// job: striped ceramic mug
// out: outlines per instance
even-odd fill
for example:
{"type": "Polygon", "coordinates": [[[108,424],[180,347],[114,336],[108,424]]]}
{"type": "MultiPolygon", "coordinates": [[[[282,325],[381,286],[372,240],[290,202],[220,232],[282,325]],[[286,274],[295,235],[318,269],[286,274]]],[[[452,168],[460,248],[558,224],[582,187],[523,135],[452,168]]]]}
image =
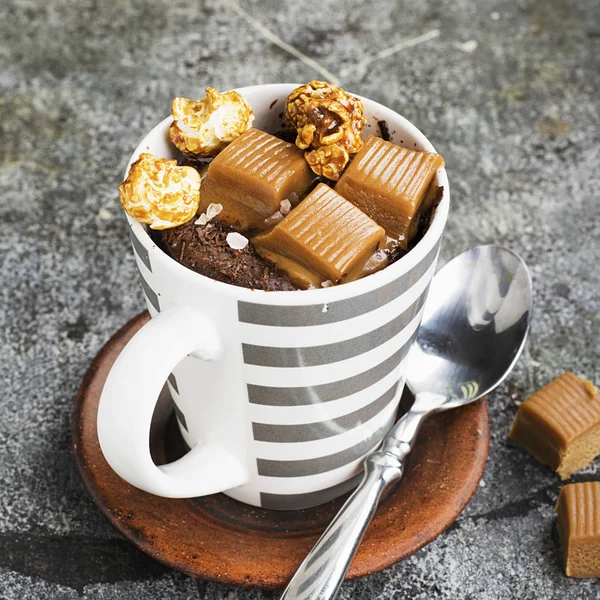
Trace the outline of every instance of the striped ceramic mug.
{"type": "MultiPolygon", "coordinates": [[[[102,450],[110,466],[126,481],[153,494],[170,497],[189,497],[221,492],[246,503],[273,509],[296,509],[324,503],[356,485],[365,455],[374,449],[392,424],[403,387],[403,360],[416,336],[426,295],[435,267],[449,205],[448,183],[444,169],[437,172],[437,182],[445,190],[426,235],[405,257],[381,271],[366,278],[340,286],[307,291],[267,292],[237,287],[206,278],[177,263],[158,248],[140,223],[128,217],[131,239],[151,320],[135,335],[115,362],[103,389],[98,415],[98,434],[102,450]],[[149,452],[149,429],[154,407],[166,379],[171,392],[182,437],[192,449],[181,460],[157,468],[149,452]]],[[[279,128],[285,99],[295,85],[280,84],[249,87],[239,90],[255,110],[255,127],[269,131],[279,128]]],[[[386,120],[393,141],[410,148],[433,151],[433,147],[420,131],[395,112],[365,98],[366,132],[379,132],[377,120],[386,120]]],[[[143,152],[172,158],[167,119],[154,128],[134,151],[130,164],[143,152]]]]}

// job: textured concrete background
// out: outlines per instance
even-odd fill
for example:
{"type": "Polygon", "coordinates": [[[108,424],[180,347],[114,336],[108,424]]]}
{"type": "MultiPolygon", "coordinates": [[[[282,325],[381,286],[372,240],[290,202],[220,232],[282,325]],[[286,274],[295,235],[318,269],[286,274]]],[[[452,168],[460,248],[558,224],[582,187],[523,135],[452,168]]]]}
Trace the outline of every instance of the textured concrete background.
{"type": "MultiPolygon", "coordinates": [[[[79,479],[70,450],[70,412],[79,383],[92,358],[111,334],[144,306],[116,190],[129,155],[143,134],[168,112],[173,95],[199,96],[207,84],[223,89],[257,83],[310,80],[323,74],[271,42],[247,15],[226,2],[54,0],[3,0],[0,4],[0,242],[2,303],[0,314],[0,599],[50,598],[255,600],[277,596],[257,591],[247,592],[189,579],[147,558],[116,533],[88,498],[79,479]]],[[[600,107],[599,102],[600,6],[596,1],[446,0],[414,2],[309,0],[302,2],[240,0],[240,4],[256,21],[338,78],[348,89],[387,104],[418,125],[446,158],[454,201],[442,252],[443,260],[477,243],[502,242],[521,253],[531,268],[535,285],[535,320],[527,349],[507,385],[489,398],[492,439],[489,462],[481,486],[460,519],[433,543],[399,565],[343,587],[340,598],[591,599],[600,595],[600,582],[569,580],[562,575],[552,509],[561,485],[557,477],[507,442],[506,435],[519,400],[567,368],[600,382],[599,318],[600,262],[600,107]],[[426,34],[424,42],[362,65],[358,64],[399,43],[426,34]]],[[[573,480],[600,478],[599,459],[573,480]]]]}

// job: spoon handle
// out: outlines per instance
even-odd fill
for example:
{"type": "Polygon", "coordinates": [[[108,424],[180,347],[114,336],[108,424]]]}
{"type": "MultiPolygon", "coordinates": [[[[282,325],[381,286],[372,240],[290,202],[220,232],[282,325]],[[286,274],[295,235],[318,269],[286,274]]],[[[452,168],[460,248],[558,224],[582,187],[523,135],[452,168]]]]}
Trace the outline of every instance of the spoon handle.
{"type": "Polygon", "coordinates": [[[365,460],[365,470],[363,479],[303,561],[283,593],[280,600],[331,600],[335,598],[368,525],[377,507],[381,494],[389,483],[400,480],[403,474],[405,461],[424,419],[442,405],[446,399],[442,396],[425,393],[417,394],[412,408],[397,422],[384,439],[381,450],[372,453],[365,460]]]}
{"type": "Polygon", "coordinates": [[[402,460],[380,450],[372,454],[365,460],[365,471],[363,479],[303,561],[282,595],[280,600],[330,600],[335,598],[365,531],[375,511],[382,492],[388,483],[401,478],[403,470],[402,460]]]}

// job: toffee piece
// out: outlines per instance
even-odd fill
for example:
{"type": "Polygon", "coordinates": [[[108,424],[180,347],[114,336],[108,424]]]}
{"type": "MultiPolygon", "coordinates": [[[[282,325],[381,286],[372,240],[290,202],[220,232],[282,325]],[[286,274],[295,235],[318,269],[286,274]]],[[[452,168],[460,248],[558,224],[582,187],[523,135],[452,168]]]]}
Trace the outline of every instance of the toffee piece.
{"type": "Polygon", "coordinates": [[[335,188],[338,193],[357,206],[375,221],[385,228],[388,235],[397,239],[401,248],[406,250],[410,241],[417,233],[420,213],[426,193],[437,170],[444,166],[444,160],[439,154],[410,150],[371,135],[366,140],[362,148],[340,178],[335,188]]]}
{"type": "Polygon", "coordinates": [[[558,532],[563,555],[565,574],[571,577],[579,578],[600,577],[600,481],[571,484],[564,486],[560,493],[556,507],[558,532]]]}
{"type": "Polygon", "coordinates": [[[542,463],[551,467],[563,480],[584,467],[600,454],[600,396],[593,384],[578,377],[571,372],[567,372],[555,379],[535,393],[521,404],[511,428],[509,438],[521,446],[542,463]]]}
{"type": "Polygon", "coordinates": [[[337,283],[351,279],[359,272],[385,242],[385,231],[364,213],[325,184],[319,184],[301,203],[268,233],[256,236],[252,241],[259,253],[272,262],[297,286],[305,288],[312,286],[318,287],[327,280],[337,283]]]}
{"type": "Polygon", "coordinates": [[[289,200],[294,204],[307,190],[314,179],[314,175],[304,159],[303,153],[295,146],[265,132],[251,128],[231,142],[210,164],[203,182],[200,197],[200,212],[205,211],[210,204],[221,204],[223,208],[217,219],[221,223],[240,232],[261,231],[269,227],[268,219],[279,210],[282,201],[289,200]]]}

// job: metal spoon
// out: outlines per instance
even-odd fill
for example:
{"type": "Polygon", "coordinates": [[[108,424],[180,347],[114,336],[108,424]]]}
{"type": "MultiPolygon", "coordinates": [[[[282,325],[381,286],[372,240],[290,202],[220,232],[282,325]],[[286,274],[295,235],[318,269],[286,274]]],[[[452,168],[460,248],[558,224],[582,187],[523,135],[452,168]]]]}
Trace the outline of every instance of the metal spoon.
{"type": "Polygon", "coordinates": [[[515,364],[524,345],[532,314],[532,284],[526,265],[517,254],[500,246],[480,246],[462,253],[443,267],[434,277],[416,342],[407,358],[405,374],[408,386],[415,395],[414,405],[394,426],[383,441],[381,449],[366,457],[364,478],[302,563],[282,595],[281,600],[330,600],[335,598],[365,531],[375,511],[381,494],[388,484],[401,479],[405,460],[410,451],[422,423],[431,414],[470,403],[488,393],[503,381],[515,364]]]}

